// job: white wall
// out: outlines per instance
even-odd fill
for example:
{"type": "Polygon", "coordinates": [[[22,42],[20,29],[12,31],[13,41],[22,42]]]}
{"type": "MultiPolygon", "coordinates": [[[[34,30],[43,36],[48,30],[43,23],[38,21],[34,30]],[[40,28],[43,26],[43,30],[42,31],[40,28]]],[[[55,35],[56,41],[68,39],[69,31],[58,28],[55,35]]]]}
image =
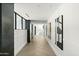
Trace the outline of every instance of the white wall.
{"type": "Polygon", "coordinates": [[[70,56],[75,55],[79,55],[79,51],[78,53],[79,47],[79,4],[62,4],[50,18],[48,21],[48,22],[52,22],[51,26],[52,24],[52,31],[51,35],[52,39],[50,41],[48,38],[48,41],[50,45],[53,49],[55,51],[56,55],[63,55],[67,56],[72,55],[70,56]],[[58,16],[62,15],[63,15],[63,21],[64,25],[63,23],[64,27],[64,32],[63,36],[64,34],[64,40],[63,38],[64,42],[64,49],[62,52],[55,44],[55,20],[58,16]]]}
{"type": "Polygon", "coordinates": [[[20,51],[27,43],[27,30],[14,30],[14,55],[17,55],[18,51],[19,53],[20,51]]]}
{"type": "Polygon", "coordinates": [[[64,39],[65,37],[64,42],[64,47],[65,45],[64,50],[64,55],[79,55],[79,51],[78,53],[79,47],[79,4],[66,4],[68,5],[64,5],[66,6],[65,11],[67,12],[64,12],[65,16],[64,17],[65,21],[64,19],[64,39]]]}
{"type": "MultiPolygon", "coordinates": [[[[58,17],[60,17],[58,16],[63,14],[63,8],[62,7],[64,6],[60,6],[52,16],[50,16],[50,20],[49,18],[48,23],[51,22],[51,41],[48,37],[48,41],[50,45],[53,49],[56,55],[63,55],[63,51],[57,47],[57,45],[55,43],[55,19],[58,17]]],[[[48,32],[47,31],[47,33],[48,33],[48,32]]]]}
{"type": "MultiPolygon", "coordinates": [[[[17,55],[21,50],[27,43],[27,30],[22,30],[24,29],[20,30],[14,30],[14,55],[17,55]]],[[[14,5],[14,11],[21,15],[23,17],[27,19],[30,19],[26,16],[25,15],[23,12],[25,11],[21,8],[23,7],[18,6],[17,7],[15,3],[14,5]]],[[[13,25],[15,26],[15,24],[13,25]]],[[[14,21],[15,23],[15,20],[14,21]]],[[[16,27],[14,27],[14,28],[15,28],[16,27]]]]}

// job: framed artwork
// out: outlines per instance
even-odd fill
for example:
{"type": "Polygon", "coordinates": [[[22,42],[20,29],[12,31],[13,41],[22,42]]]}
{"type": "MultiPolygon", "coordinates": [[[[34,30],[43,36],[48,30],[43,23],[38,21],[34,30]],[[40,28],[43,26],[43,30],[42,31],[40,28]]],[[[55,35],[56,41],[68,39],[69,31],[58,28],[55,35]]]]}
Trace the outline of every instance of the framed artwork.
{"type": "Polygon", "coordinates": [[[49,23],[48,26],[48,38],[51,39],[51,23],[49,23]]]}
{"type": "Polygon", "coordinates": [[[59,16],[59,17],[55,19],[55,43],[62,51],[63,49],[63,15],[59,16]]]}

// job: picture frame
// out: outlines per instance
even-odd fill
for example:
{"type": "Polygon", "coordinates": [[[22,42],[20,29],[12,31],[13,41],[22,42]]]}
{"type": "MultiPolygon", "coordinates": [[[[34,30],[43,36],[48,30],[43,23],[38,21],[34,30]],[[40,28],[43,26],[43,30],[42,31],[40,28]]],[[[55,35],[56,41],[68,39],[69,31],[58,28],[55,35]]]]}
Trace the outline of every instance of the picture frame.
{"type": "Polygon", "coordinates": [[[52,22],[48,23],[48,38],[51,39],[51,23],[52,22]]]}
{"type": "Polygon", "coordinates": [[[63,15],[60,15],[59,17],[55,19],[55,43],[62,51],[63,49],[63,15]]]}

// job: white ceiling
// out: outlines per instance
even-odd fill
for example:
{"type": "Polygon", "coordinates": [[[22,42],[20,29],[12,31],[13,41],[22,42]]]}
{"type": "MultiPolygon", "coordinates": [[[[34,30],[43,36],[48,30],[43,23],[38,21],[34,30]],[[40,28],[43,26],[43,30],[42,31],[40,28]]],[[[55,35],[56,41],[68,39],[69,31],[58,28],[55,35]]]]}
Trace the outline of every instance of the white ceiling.
{"type": "Polygon", "coordinates": [[[47,20],[55,11],[61,4],[59,3],[15,3],[14,6],[14,10],[18,13],[22,15],[23,17],[30,18],[32,20],[47,20]]]}

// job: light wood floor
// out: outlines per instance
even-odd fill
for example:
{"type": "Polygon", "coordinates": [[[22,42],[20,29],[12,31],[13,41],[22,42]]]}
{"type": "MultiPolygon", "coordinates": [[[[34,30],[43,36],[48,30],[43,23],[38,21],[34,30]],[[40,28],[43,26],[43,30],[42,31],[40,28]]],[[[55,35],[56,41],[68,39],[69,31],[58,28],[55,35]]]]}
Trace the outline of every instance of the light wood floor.
{"type": "Polygon", "coordinates": [[[35,37],[32,41],[23,48],[17,55],[18,56],[55,56],[55,54],[47,42],[43,37],[35,37]]]}

